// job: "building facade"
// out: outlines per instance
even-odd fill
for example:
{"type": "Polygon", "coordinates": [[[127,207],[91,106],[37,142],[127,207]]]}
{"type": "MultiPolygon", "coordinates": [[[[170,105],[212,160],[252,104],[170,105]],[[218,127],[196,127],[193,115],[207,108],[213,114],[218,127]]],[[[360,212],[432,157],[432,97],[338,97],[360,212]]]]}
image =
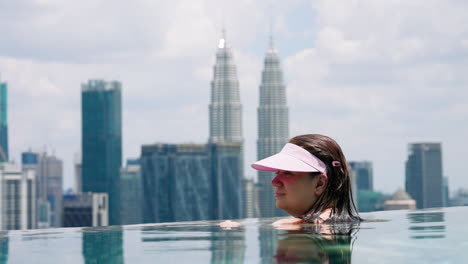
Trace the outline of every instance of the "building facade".
{"type": "Polygon", "coordinates": [[[230,142],[243,143],[242,128],[242,107],[240,101],[239,83],[237,77],[236,67],[233,61],[233,57],[231,49],[227,43],[224,31],[222,39],[220,39],[216,56],[216,62],[213,69],[213,79],[211,83],[211,101],[209,107],[209,120],[210,130],[209,143],[215,143],[230,142]]]}
{"type": "Polygon", "coordinates": [[[143,219],[145,223],[208,220],[214,219],[214,210],[212,202],[213,194],[213,184],[210,177],[209,163],[206,145],[202,144],[155,144],[142,146],[141,160],[141,164],[143,188],[143,219]]]}
{"type": "Polygon", "coordinates": [[[2,230],[19,230],[32,229],[36,228],[36,176],[34,170],[22,170],[20,165],[8,163],[3,163],[0,167],[0,226],[2,230]]]}
{"type": "Polygon", "coordinates": [[[84,227],[107,226],[109,223],[109,218],[108,209],[109,201],[107,193],[82,193],[78,194],[65,194],[63,198],[63,217],[64,227],[84,227]]]}
{"type": "Polygon", "coordinates": [[[141,175],[141,167],[139,163],[128,161],[127,166],[121,169],[120,174],[120,204],[121,208],[120,211],[121,215],[120,217],[122,225],[133,224],[138,224],[143,223],[142,211],[143,205],[143,191],[141,175]]]}
{"type": "MultiPolygon", "coordinates": [[[[289,123],[288,110],[286,98],[286,87],[284,83],[279,57],[277,51],[274,46],[272,38],[270,36],[270,46],[265,56],[260,87],[260,91],[258,113],[258,127],[257,156],[258,160],[268,157],[279,152],[288,141],[289,135],[289,123]]],[[[260,217],[272,217],[285,215],[284,212],[276,208],[271,182],[275,173],[269,172],[258,171],[259,205],[260,217]]]]}
{"type": "Polygon", "coordinates": [[[373,169],[372,162],[368,161],[350,161],[349,163],[351,171],[352,177],[355,177],[356,184],[357,190],[364,190],[373,191],[373,169]]]}
{"type": "Polygon", "coordinates": [[[22,158],[23,170],[35,169],[36,177],[36,196],[38,212],[38,227],[42,228],[55,227],[62,227],[62,215],[63,181],[63,162],[54,155],[50,155],[45,152],[39,152],[30,151],[22,153],[22,158]]]}
{"type": "Polygon", "coordinates": [[[213,196],[211,201],[214,214],[213,219],[235,219],[244,218],[245,206],[243,191],[244,187],[243,174],[243,159],[242,144],[233,142],[224,142],[226,143],[208,144],[209,165],[212,191],[213,196]]]}
{"type": "Polygon", "coordinates": [[[241,144],[235,143],[220,143],[218,144],[160,144],[146,145],[142,146],[141,166],[143,193],[143,219],[145,223],[227,219],[243,218],[242,195],[242,184],[240,175],[242,166],[241,144]]]}
{"type": "Polygon", "coordinates": [[[256,189],[256,185],[253,179],[244,179],[244,192],[245,210],[244,217],[247,218],[256,218],[258,214],[258,205],[257,203],[258,199],[258,195],[256,189]]]}
{"type": "Polygon", "coordinates": [[[242,106],[240,100],[239,82],[237,78],[237,71],[233,59],[232,50],[226,41],[225,32],[223,29],[223,35],[219,42],[216,54],[216,62],[213,68],[213,78],[211,84],[211,98],[209,108],[209,141],[207,147],[207,153],[209,161],[209,174],[211,183],[213,199],[211,201],[211,208],[214,210],[210,212],[213,219],[230,219],[242,217],[245,212],[245,204],[243,194],[243,146],[242,123],[242,106]]]}
{"type": "Polygon", "coordinates": [[[415,143],[413,144],[409,144],[408,154],[408,158],[406,162],[406,192],[415,200],[418,209],[424,208],[441,207],[444,205],[443,191],[442,160],[442,150],[441,143],[415,143]]]}
{"type": "Polygon", "coordinates": [[[9,155],[8,140],[8,133],[7,112],[8,109],[7,104],[7,83],[1,82],[1,78],[0,80],[0,162],[8,162],[9,155]]]}
{"type": "Polygon", "coordinates": [[[116,81],[108,82],[101,80],[91,80],[82,85],[82,188],[81,192],[107,193],[109,196],[109,224],[114,225],[119,224],[120,215],[119,196],[119,173],[122,163],[122,152],[121,83],[116,81]]]}
{"type": "Polygon", "coordinates": [[[74,176],[75,192],[77,193],[81,193],[82,189],[82,161],[81,154],[75,154],[74,157],[74,176]]]}

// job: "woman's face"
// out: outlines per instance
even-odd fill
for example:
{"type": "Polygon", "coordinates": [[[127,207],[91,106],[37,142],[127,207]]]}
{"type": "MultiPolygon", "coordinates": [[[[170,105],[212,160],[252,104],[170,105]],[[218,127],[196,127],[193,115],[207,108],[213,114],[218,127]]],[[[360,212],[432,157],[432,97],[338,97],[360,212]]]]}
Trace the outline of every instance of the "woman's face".
{"type": "Polygon", "coordinates": [[[295,172],[279,170],[276,176],[271,182],[275,189],[276,207],[285,211],[289,214],[297,217],[303,215],[306,211],[310,209],[317,199],[317,195],[316,188],[319,177],[313,177],[307,172],[295,172]]]}

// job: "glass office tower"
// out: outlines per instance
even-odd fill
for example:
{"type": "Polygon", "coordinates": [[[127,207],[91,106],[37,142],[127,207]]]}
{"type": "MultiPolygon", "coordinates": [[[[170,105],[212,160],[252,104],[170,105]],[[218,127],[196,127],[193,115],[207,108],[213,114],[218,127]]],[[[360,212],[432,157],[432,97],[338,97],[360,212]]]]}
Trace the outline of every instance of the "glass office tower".
{"type": "Polygon", "coordinates": [[[121,83],[116,81],[108,82],[101,80],[90,80],[82,85],[82,192],[87,192],[108,193],[109,197],[109,224],[112,225],[120,224],[119,187],[119,171],[122,164],[122,127],[121,90],[121,83]]]}
{"type": "MultiPolygon", "coordinates": [[[[357,190],[364,190],[373,191],[373,167],[372,162],[368,161],[350,161],[349,164],[351,169],[352,175],[355,179],[357,186],[357,190]]],[[[356,192],[354,192],[354,195],[356,195],[356,192]]]]}
{"type": "Polygon", "coordinates": [[[203,220],[212,220],[214,213],[211,203],[213,196],[211,189],[213,183],[210,179],[210,174],[206,145],[202,144],[154,144],[142,146],[141,166],[143,194],[143,217],[145,223],[186,221],[203,220]]]}
{"type": "Polygon", "coordinates": [[[412,144],[409,144],[408,158],[406,164],[406,191],[412,198],[416,200],[416,204],[418,209],[424,208],[441,207],[443,206],[443,187],[442,164],[442,154],[441,143],[416,143],[412,144]]]}

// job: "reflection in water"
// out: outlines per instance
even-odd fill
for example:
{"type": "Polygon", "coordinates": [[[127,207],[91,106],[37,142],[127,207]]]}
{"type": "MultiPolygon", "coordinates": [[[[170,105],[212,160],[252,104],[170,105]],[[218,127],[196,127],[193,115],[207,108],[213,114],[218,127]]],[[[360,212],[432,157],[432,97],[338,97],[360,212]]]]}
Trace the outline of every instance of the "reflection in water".
{"type": "Polygon", "coordinates": [[[277,245],[277,240],[278,230],[272,229],[271,225],[269,228],[260,228],[259,232],[260,252],[260,256],[263,264],[271,263],[271,259],[270,259],[276,249],[277,245]]]}
{"type": "Polygon", "coordinates": [[[331,225],[323,224],[321,225],[311,225],[297,226],[280,230],[266,230],[260,232],[262,237],[260,239],[262,250],[270,249],[269,255],[265,250],[262,256],[262,263],[268,263],[272,262],[281,263],[351,263],[352,244],[357,230],[357,224],[337,224],[331,225]],[[263,248],[268,241],[277,245],[275,250],[270,246],[263,248]]]}
{"type": "Polygon", "coordinates": [[[109,263],[121,264],[124,263],[123,258],[123,233],[119,226],[118,230],[117,228],[110,229],[85,228],[82,229],[83,233],[82,244],[83,251],[83,255],[86,264],[109,263]]]}
{"type": "Polygon", "coordinates": [[[415,224],[422,223],[440,222],[444,222],[444,212],[419,212],[417,213],[408,213],[408,218],[410,221],[410,223],[417,223],[415,224]]]}
{"type": "Polygon", "coordinates": [[[423,212],[419,213],[408,213],[407,216],[410,221],[409,229],[411,234],[411,238],[416,239],[432,239],[443,238],[445,237],[444,212],[423,212]],[[427,225],[427,223],[437,223],[435,224],[427,225]]]}
{"type": "Polygon", "coordinates": [[[9,231],[0,231],[0,264],[6,264],[8,260],[9,241],[8,232],[9,231]]]}
{"type": "Polygon", "coordinates": [[[188,225],[183,223],[172,223],[165,225],[146,226],[141,229],[142,233],[141,238],[144,243],[153,243],[148,248],[148,252],[159,254],[159,252],[177,251],[190,252],[199,252],[208,250],[211,254],[210,263],[244,263],[245,250],[246,246],[244,230],[240,228],[224,230],[218,226],[212,226],[205,224],[198,226],[192,224],[188,225]]]}
{"type": "Polygon", "coordinates": [[[215,264],[220,263],[244,263],[245,245],[245,235],[242,229],[227,230],[223,230],[216,226],[217,227],[213,227],[211,247],[211,263],[215,264]]]}

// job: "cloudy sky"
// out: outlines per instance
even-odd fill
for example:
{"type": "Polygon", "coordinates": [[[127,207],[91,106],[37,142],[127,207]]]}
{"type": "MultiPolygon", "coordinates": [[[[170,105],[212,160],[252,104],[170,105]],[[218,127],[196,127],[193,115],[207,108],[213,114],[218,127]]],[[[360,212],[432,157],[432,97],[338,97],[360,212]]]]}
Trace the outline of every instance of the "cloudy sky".
{"type": "MultiPolygon", "coordinates": [[[[208,137],[208,109],[211,78],[217,44],[224,24],[227,31],[227,39],[233,50],[240,83],[245,143],[245,160],[247,164],[255,161],[256,151],[258,89],[264,54],[268,45],[269,25],[272,24],[276,46],[281,57],[287,87],[291,136],[306,133],[322,133],[337,139],[349,160],[371,160],[374,165],[374,185],[377,190],[392,192],[404,185],[404,166],[409,142],[442,142],[444,174],[449,177],[451,189],[468,188],[467,170],[468,144],[468,2],[459,0],[371,0],[257,1],[174,0],[170,1],[124,0],[17,0],[0,2],[0,79],[9,85],[9,125],[11,158],[20,163],[20,152],[30,149],[46,149],[64,160],[65,168],[65,188],[73,187],[73,155],[81,149],[80,84],[90,79],[120,80],[123,84],[123,133],[124,159],[138,157],[141,145],[157,142],[180,143],[205,143],[208,137]]],[[[252,177],[256,172],[246,167],[246,175],[252,177]]]]}

